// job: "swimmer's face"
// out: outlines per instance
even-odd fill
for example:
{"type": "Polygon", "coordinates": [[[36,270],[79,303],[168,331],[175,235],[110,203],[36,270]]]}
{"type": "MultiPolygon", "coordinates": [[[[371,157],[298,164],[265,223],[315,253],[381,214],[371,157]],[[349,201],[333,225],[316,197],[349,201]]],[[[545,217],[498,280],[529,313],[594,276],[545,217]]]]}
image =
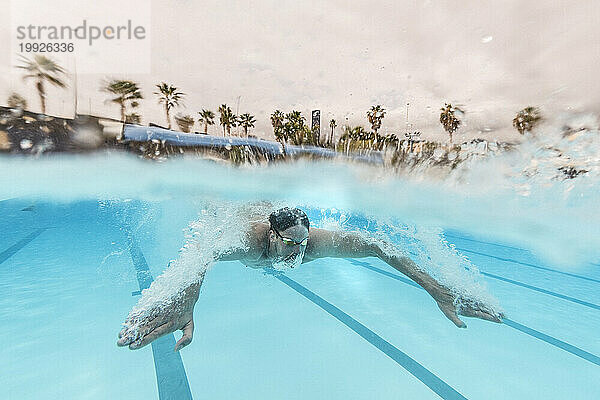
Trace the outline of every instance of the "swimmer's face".
{"type": "Polygon", "coordinates": [[[271,229],[269,238],[270,240],[270,256],[272,260],[273,267],[278,269],[293,268],[300,265],[303,259],[307,244],[308,234],[308,229],[302,225],[296,225],[279,232],[271,229]]]}

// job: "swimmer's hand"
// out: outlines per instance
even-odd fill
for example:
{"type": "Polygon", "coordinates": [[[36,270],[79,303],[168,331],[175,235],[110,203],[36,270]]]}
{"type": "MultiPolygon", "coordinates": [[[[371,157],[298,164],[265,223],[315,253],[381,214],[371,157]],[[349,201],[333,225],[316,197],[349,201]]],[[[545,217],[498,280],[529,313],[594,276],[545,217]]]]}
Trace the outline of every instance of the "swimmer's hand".
{"type": "Polygon", "coordinates": [[[171,300],[164,305],[142,315],[142,316],[130,313],[124,324],[124,327],[119,334],[118,346],[128,346],[132,351],[143,347],[162,336],[173,332],[180,329],[184,334],[175,346],[174,351],[178,351],[192,342],[194,328],[193,315],[193,310],[199,294],[199,285],[192,285],[185,290],[181,295],[176,298],[171,300]]]}
{"type": "Polygon", "coordinates": [[[428,292],[434,299],[445,316],[459,328],[466,328],[466,324],[457,316],[460,315],[483,319],[489,321],[501,323],[504,315],[493,310],[493,308],[481,302],[458,295],[449,288],[440,283],[424,270],[420,268],[408,257],[400,257],[393,254],[389,254],[382,248],[377,246],[371,251],[379,258],[410,278],[428,292]]]}
{"type": "Polygon", "coordinates": [[[440,309],[448,319],[454,323],[458,328],[467,328],[466,324],[457,316],[459,315],[483,319],[491,322],[502,323],[503,314],[496,312],[484,303],[457,295],[448,288],[440,284],[436,284],[429,288],[427,290],[437,303],[440,309]]]}

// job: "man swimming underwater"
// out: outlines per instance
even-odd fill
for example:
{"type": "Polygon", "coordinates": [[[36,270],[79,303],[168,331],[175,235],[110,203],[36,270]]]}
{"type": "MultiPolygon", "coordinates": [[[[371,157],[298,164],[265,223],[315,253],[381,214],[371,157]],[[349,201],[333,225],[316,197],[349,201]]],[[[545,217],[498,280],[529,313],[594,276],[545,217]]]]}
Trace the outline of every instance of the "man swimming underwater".
{"type": "MultiPolygon", "coordinates": [[[[431,295],[444,315],[458,327],[465,328],[465,323],[458,318],[458,314],[468,317],[473,317],[495,322],[501,322],[502,315],[495,312],[484,304],[458,295],[450,289],[442,285],[407,257],[393,254],[384,249],[385,245],[375,240],[369,240],[358,233],[329,231],[324,229],[311,228],[307,215],[299,209],[286,207],[273,212],[269,217],[269,223],[253,223],[247,234],[247,247],[220,257],[216,261],[230,261],[237,260],[250,267],[257,268],[273,267],[277,269],[292,268],[319,258],[329,257],[338,258],[352,258],[377,257],[408,277],[418,284],[431,295]]],[[[184,336],[175,344],[175,352],[192,342],[194,328],[193,311],[204,276],[203,272],[200,279],[183,290],[173,307],[166,307],[151,316],[133,324],[129,319],[119,334],[118,345],[136,349],[143,347],[161,336],[181,329],[184,336]]]]}

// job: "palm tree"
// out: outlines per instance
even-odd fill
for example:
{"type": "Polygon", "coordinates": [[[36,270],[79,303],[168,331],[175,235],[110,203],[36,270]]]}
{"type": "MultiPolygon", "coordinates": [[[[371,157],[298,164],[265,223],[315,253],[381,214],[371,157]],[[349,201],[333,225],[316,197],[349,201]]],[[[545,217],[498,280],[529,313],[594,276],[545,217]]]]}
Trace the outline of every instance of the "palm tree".
{"type": "Polygon", "coordinates": [[[18,94],[14,92],[12,93],[11,93],[7,100],[7,106],[11,108],[15,108],[23,110],[27,108],[27,102],[23,97],[18,94]]]}
{"type": "Polygon", "coordinates": [[[231,128],[237,126],[237,117],[232,111],[230,107],[223,103],[218,110],[220,114],[220,124],[223,128],[223,136],[225,136],[226,131],[229,136],[231,132],[231,128]]]}
{"type": "Polygon", "coordinates": [[[383,143],[386,145],[393,145],[397,146],[399,142],[399,140],[396,134],[390,134],[383,139],[383,143]]]}
{"type": "Polygon", "coordinates": [[[276,109],[270,116],[271,123],[273,127],[273,132],[277,142],[281,143],[284,155],[285,153],[285,135],[283,129],[284,119],[285,117],[282,111],[276,109]]]}
{"type": "Polygon", "coordinates": [[[178,126],[182,132],[189,133],[195,122],[194,118],[190,115],[175,115],[175,120],[178,126]]]}
{"type": "Polygon", "coordinates": [[[450,137],[450,142],[452,144],[453,134],[460,126],[462,122],[455,114],[457,112],[461,114],[464,112],[458,107],[454,107],[450,104],[446,103],[444,107],[440,109],[442,111],[440,115],[440,122],[450,137]]]}
{"type": "Polygon", "coordinates": [[[140,124],[141,122],[141,116],[138,114],[134,112],[130,113],[125,115],[125,120],[123,120],[127,123],[134,124],[140,124]]]}
{"type": "Polygon", "coordinates": [[[126,111],[127,103],[130,103],[131,108],[136,108],[139,104],[138,100],[143,98],[141,91],[136,82],[125,80],[111,80],[103,84],[102,90],[115,96],[107,101],[110,102],[115,103],[120,106],[121,121],[126,121],[126,111]]]}
{"type": "Polygon", "coordinates": [[[254,117],[248,113],[246,113],[239,116],[239,120],[238,121],[240,125],[244,130],[244,134],[247,138],[248,136],[248,130],[249,128],[253,128],[255,126],[254,124],[256,121],[254,117]]]}
{"type": "Polygon", "coordinates": [[[373,132],[377,133],[378,129],[381,127],[382,121],[385,115],[385,109],[380,105],[373,105],[367,113],[367,117],[368,121],[371,125],[373,132]]]}
{"type": "Polygon", "coordinates": [[[185,93],[179,91],[178,88],[168,84],[162,81],[161,84],[157,84],[158,91],[153,93],[159,97],[159,104],[164,104],[168,126],[168,129],[171,129],[170,110],[175,107],[180,106],[185,93]]]}
{"type": "Polygon", "coordinates": [[[340,138],[338,142],[338,146],[345,146],[347,154],[350,150],[350,147],[359,148],[357,147],[364,148],[364,142],[370,140],[373,135],[374,138],[374,134],[371,134],[368,132],[361,126],[352,127],[346,126],[343,134],[340,138]]]}
{"type": "Polygon", "coordinates": [[[513,120],[513,125],[518,131],[522,136],[525,132],[529,132],[542,120],[542,116],[538,108],[533,107],[529,106],[519,111],[513,120]]]}
{"type": "Polygon", "coordinates": [[[22,56],[22,64],[16,67],[27,71],[23,77],[24,80],[30,79],[34,79],[40,100],[42,113],[46,114],[46,99],[45,82],[48,82],[53,85],[62,88],[66,87],[65,81],[61,80],[61,75],[65,75],[65,70],[54,61],[45,56],[39,55],[35,55],[32,60],[22,56]]]}
{"type": "Polygon", "coordinates": [[[331,119],[329,125],[331,129],[331,133],[330,137],[328,141],[328,145],[330,145],[333,143],[334,139],[334,131],[337,124],[335,120],[336,119],[331,119]]]}
{"type": "Polygon", "coordinates": [[[290,140],[296,145],[301,145],[304,141],[307,132],[310,133],[310,129],[306,129],[305,121],[305,117],[302,116],[300,111],[293,110],[286,114],[283,126],[284,136],[286,140],[290,140]]]}
{"type": "Polygon", "coordinates": [[[204,109],[200,112],[199,113],[200,117],[198,120],[199,123],[204,124],[204,134],[207,134],[207,130],[209,125],[213,125],[215,124],[214,120],[215,116],[214,112],[204,109]]]}
{"type": "Polygon", "coordinates": [[[413,146],[415,142],[415,138],[417,138],[421,136],[421,132],[417,131],[413,131],[415,132],[408,132],[403,135],[407,138],[407,139],[409,146],[409,150],[411,154],[413,151],[413,146]]]}

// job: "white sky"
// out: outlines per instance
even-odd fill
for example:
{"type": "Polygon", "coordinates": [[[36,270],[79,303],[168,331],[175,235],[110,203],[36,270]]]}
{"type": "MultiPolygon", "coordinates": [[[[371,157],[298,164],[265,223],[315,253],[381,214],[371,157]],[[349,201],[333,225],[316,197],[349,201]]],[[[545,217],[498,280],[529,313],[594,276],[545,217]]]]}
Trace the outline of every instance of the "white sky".
{"type": "MultiPolygon", "coordinates": [[[[258,118],[256,133],[267,138],[271,133],[269,115],[275,108],[300,110],[309,119],[311,109],[321,108],[323,130],[333,116],[340,126],[346,123],[367,125],[365,113],[372,104],[382,104],[388,111],[382,127],[383,132],[404,133],[406,105],[410,101],[410,121],[428,136],[442,138],[444,133],[438,121],[440,108],[446,100],[463,106],[466,111],[464,137],[516,136],[510,125],[515,112],[527,105],[539,106],[547,116],[569,111],[600,112],[600,80],[596,74],[600,59],[600,8],[595,1],[448,1],[364,1],[349,2],[330,0],[304,2],[284,0],[222,1],[151,1],[151,73],[114,76],[139,81],[145,95],[140,111],[144,121],[165,124],[164,113],[153,94],[155,84],[163,80],[180,87],[187,95],[183,112],[195,115],[203,108],[215,109],[226,102],[235,112],[240,95],[239,113],[249,112],[258,118]],[[492,133],[478,133],[483,128],[495,129],[492,133]]],[[[40,109],[32,82],[22,83],[18,71],[10,66],[10,16],[4,12],[0,17],[0,104],[14,90],[26,96],[33,111],[40,109]]],[[[91,103],[92,113],[115,117],[119,115],[118,106],[103,103],[107,95],[98,91],[104,74],[80,74],[78,81],[80,112],[87,112],[91,103]]],[[[73,92],[50,88],[47,113],[68,115],[72,112],[73,92]]],[[[56,13],[68,12],[56,1],[56,13]]]]}

